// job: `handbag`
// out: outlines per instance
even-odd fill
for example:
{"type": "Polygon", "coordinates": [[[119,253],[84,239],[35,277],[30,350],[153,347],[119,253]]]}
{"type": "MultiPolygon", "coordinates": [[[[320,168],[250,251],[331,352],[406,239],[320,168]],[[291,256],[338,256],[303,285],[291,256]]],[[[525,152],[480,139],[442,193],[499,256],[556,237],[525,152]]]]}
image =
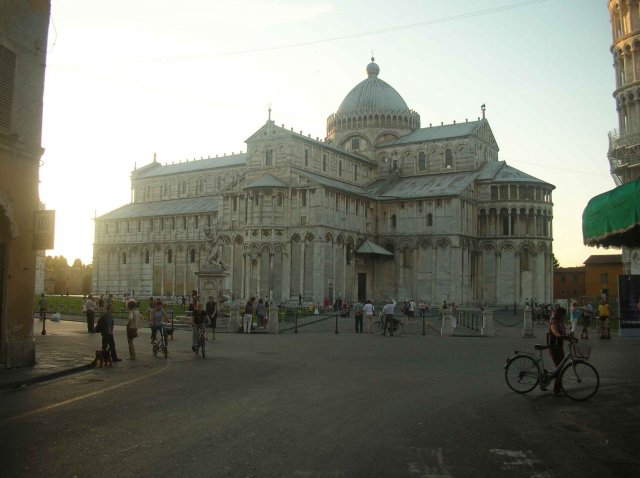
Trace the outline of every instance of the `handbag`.
{"type": "Polygon", "coordinates": [[[132,339],[138,337],[137,329],[129,328],[127,328],[127,335],[128,339],[132,339]]]}

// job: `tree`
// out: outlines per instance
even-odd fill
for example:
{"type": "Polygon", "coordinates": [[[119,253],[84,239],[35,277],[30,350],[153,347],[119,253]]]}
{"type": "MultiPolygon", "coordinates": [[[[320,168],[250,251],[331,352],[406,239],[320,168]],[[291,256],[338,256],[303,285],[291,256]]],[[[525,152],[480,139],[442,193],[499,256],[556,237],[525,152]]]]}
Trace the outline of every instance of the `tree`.
{"type": "Polygon", "coordinates": [[[554,269],[560,268],[561,267],[558,260],[557,259],[554,254],[552,254],[553,266],[554,269]]]}

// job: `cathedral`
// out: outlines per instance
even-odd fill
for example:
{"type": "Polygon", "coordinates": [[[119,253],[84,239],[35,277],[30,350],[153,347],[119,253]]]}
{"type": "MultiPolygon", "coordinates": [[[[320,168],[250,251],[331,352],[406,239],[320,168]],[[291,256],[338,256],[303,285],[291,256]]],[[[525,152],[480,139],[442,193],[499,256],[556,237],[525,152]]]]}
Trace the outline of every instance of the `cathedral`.
{"type": "Polygon", "coordinates": [[[246,140],[246,153],[162,165],[155,160],[131,173],[132,202],[96,218],[93,260],[93,292],[133,293],[137,296],[183,296],[198,288],[198,274],[216,259],[221,278],[218,292],[239,297],[268,297],[275,302],[300,299],[316,303],[338,299],[422,299],[434,303],[509,305],[531,299],[550,303],[552,296],[552,186],[498,160],[499,148],[483,109],[481,119],[422,127],[419,113],[409,108],[400,94],[380,77],[380,67],[373,60],[366,66],[366,78],[354,87],[326,122],[326,138],[314,138],[277,125],[271,118],[246,140]]]}

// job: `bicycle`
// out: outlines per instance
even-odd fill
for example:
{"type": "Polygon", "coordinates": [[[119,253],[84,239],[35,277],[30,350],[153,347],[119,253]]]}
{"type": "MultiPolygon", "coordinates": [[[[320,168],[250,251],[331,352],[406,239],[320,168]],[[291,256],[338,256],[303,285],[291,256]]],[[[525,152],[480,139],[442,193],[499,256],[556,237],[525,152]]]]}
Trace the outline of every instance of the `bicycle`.
{"type": "Polygon", "coordinates": [[[158,353],[162,353],[166,359],[168,355],[168,333],[166,327],[161,326],[157,332],[155,339],[152,339],[152,347],[153,355],[157,356],[158,353]]]}
{"type": "Polygon", "coordinates": [[[197,355],[200,351],[204,359],[205,357],[205,346],[207,338],[206,331],[203,323],[198,326],[198,340],[193,352],[197,355]]]}
{"type": "Polygon", "coordinates": [[[541,350],[547,350],[550,346],[535,344],[534,348],[538,351],[538,355],[529,352],[515,351],[515,355],[507,359],[504,368],[507,385],[514,391],[521,394],[530,393],[538,384],[544,392],[552,379],[559,380],[562,392],[568,397],[577,401],[583,401],[589,399],[597,392],[600,382],[599,375],[596,369],[585,360],[589,359],[591,348],[587,345],[578,346],[578,339],[569,335],[569,352],[555,369],[551,371],[546,370],[541,350]]]}
{"type": "MultiPolygon", "coordinates": [[[[385,320],[383,315],[380,315],[378,319],[373,322],[372,327],[373,332],[378,335],[383,335],[385,332],[385,320]]],[[[404,331],[404,326],[401,320],[394,317],[393,322],[393,336],[401,336],[404,331]]]]}

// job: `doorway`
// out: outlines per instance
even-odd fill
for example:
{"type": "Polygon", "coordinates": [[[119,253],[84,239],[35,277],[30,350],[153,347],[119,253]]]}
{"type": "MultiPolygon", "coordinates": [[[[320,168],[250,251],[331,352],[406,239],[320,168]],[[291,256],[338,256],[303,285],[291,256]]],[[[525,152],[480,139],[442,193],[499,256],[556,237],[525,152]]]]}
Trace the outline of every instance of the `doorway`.
{"type": "Polygon", "coordinates": [[[357,292],[357,299],[358,301],[362,300],[366,300],[367,296],[367,277],[366,273],[358,273],[357,276],[358,283],[357,292]]]}

